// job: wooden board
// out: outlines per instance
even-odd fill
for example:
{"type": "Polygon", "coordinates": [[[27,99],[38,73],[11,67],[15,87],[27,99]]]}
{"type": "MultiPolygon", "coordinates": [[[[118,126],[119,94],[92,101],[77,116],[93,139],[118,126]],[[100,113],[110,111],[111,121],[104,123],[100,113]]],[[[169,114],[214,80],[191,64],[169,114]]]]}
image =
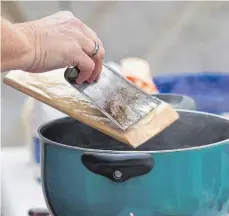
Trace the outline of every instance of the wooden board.
{"type": "Polygon", "coordinates": [[[93,105],[89,102],[75,89],[64,79],[64,73],[65,69],[60,69],[54,71],[43,73],[34,74],[21,71],[12,71],[7,74],[4,79],[4,83],[40,101],[49,105],[78,120],[83,123],[88,125],[112,137],[135,148],[142,144],[163,130],[179,118],[177,113],[170,105],[163,103],[151,113],[150,113],[142,120],[126,131],[123,131],[116,126],[93,105]]]}

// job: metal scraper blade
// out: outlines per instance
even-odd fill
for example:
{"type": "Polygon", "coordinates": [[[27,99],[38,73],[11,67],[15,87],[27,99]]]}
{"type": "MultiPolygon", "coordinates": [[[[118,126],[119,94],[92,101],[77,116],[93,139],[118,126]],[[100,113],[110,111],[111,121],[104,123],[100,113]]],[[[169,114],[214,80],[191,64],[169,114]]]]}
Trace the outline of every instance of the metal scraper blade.
{"type": "Polygon", "coordinates": [[[120,128],[125,131],[136,123],[146,115],[153,110],[162,102],[144,92],[139,88],[126,79],[120,74],[110,67],[104,64],[103,66],[100,78],[98,81],[90,84],[85,82],[81,84],[76,84],[76,79],[78,76],[79,72],[78,68],[74,67],[68,67],[64,74],[65,79],[75,88],[80,92],[93,104],[105,115],[114,123],[120,128]]]}

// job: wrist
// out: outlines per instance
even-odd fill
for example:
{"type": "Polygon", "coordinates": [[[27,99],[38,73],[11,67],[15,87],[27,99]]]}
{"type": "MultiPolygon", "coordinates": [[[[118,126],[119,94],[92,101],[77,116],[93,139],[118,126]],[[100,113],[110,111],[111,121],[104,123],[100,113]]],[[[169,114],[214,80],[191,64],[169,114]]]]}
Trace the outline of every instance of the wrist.
{"type": "Polygon", "coordinates": [[[19,70],[20,69],[26,71],[27,71],[31,68],[32,68],[35,61],[36,51],[36,45],[35,47],[36,40],[35,27],[33,24],[32,26],[30,22],[24,22],[26,23],[15,24],[15,27],[17,30],[21,35],[23,42],[22,41],[23,47],[20,57],[18,58],[20,61],[21,62],[19,70]]]}
{"type": "Polygon", "coordinates": [[[27,67],[31,63],[32,59],[33,47],[31,41],[26,33],[24,26],[24,24],[13,24],[6,20],[2,19],[2,23],[1,28],[2,32],[1,43],[1,51],[2,61],[1,68],[2,72],[10,70],[22,69],[22,70],[27,67]]]}

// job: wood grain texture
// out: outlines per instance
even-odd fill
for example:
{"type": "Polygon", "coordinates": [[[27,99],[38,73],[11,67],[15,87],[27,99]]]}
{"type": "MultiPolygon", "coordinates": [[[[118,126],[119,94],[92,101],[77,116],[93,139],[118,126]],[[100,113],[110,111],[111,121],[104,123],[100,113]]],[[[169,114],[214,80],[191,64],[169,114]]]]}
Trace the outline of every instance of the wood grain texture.
{"type": "Polygon", "coordinates": [[[163,103],[156,109],[139,122],[132,127],[125,131],[123,131],[116,126],[93,105],[88,101],[64,79],[64,68],[59,70],[37,74],[33,74],[20,71],[12,71],[7,74],[4,79],[4,83],[52,107],[57,109],[66,114],[114,138],[135,148],[144,143],[167,127],[179,118],[177,113],[170,105],[163,103]]]}

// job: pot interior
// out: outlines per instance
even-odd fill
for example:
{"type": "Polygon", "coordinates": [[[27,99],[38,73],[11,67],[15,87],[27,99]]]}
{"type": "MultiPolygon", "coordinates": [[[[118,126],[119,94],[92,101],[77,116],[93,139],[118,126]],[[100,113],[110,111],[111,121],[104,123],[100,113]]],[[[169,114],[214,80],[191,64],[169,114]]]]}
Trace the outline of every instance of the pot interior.
{"type": "Polygon", "coordinates": [[[225,119],[209,114],[185,111],[178,111],[180,116],[178,120],[165,130],[136,149],[134,149],[125,144],[114,139],[76,120],[69,117],[65,118],[59,119],[49,124],[47,124],[40,129],[40,134],[49,140],[69,146],[100,150],[133,151],[146,151],[169,150],[173,150],[208,145],[225,140],[229,138],[229,121],[225,119]]]}

